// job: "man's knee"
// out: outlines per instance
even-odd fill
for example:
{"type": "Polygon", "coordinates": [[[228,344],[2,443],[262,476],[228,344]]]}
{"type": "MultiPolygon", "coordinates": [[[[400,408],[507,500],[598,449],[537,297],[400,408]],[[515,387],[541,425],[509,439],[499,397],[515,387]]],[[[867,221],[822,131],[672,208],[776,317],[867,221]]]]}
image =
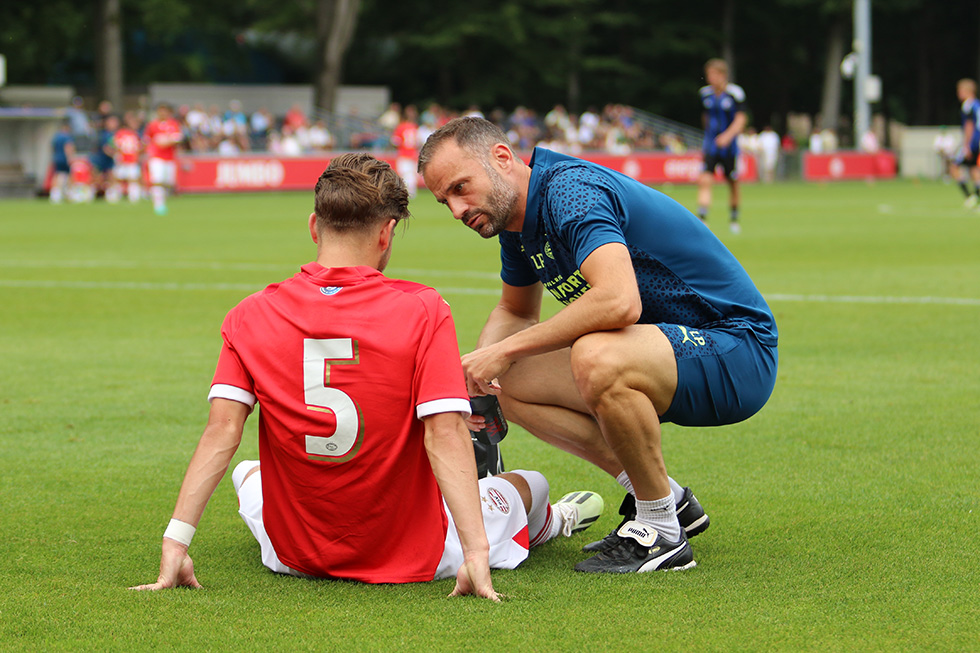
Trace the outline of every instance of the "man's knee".
{"type": "Polygon", "coordinates": [[[607,333],[592,333],[579,338],[572,346],[571,361],[573,377],[581,395],[590,409],[594,409],[604,396],[623,380],[625,358],[607,333]]]}

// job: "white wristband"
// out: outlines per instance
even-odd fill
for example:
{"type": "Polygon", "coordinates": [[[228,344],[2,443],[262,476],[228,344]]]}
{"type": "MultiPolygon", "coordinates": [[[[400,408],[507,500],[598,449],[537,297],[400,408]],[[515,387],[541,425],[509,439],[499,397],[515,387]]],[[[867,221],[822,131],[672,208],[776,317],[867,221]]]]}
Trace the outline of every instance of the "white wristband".
{"type": "Polygon", "coordinates": [[[171,539],[189,547],[196,530],[196,528],[190,524],[176,519],[171,519],[163,537],[171,539]]]}

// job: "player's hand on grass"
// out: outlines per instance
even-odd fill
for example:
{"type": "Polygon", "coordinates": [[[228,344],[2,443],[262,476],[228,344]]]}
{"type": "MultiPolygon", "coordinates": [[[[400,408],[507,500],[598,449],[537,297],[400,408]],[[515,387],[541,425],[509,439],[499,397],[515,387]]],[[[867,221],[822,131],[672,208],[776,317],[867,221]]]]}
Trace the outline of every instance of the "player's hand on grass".
{"type": "Polygon", "coordinates": [[[187,552],[186,546],[168,538],[163,538],[160,572],[157,581],[151,584],[144,584],[128,588],[137,591],[149,590],[153,591],[167,588],[180,587],[202,588],[195,576],[193,562],[187,552]]]}
{"type": "Polygon", "coordinates": [[[485,555],[482,559],[478,560],[468,558],[458,570],[456,585],[450,597],[469,595],[475,595],[482,598],[487,598],[495,602],[501,602],[501,596],[492,587],[489,564],[485,555]]]}

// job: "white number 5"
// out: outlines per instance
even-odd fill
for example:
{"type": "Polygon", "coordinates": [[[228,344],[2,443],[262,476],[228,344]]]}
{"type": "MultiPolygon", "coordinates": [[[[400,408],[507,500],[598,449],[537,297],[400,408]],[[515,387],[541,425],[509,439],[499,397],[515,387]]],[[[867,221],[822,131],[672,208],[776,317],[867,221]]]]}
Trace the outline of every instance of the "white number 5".
{"type": "Polygon", "coordinates": [[[330,387],[330,365],[359,364],[359,358],[355,342],[349,338],[330,339],[304,339],[304,373],[305,401],[308,410],[333,413],[336,421],[335,433],[326,437],[305,434],[305,449],[310,459],[334,462],[344,462],[356,455],[362,442],[363,428],[359,409],[351,397],[341,390],[330,387]]]}

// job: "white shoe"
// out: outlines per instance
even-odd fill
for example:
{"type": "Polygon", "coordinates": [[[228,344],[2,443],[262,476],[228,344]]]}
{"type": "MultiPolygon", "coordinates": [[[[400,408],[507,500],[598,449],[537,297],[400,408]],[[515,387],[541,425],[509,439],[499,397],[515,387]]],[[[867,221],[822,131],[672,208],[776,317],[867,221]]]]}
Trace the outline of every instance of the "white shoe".
{"type": "Polygon", "coordinates": [[[732,234],[736,234],[736,235],[741,233],[741,228],[740,223],[736,222],[730,222],[730,230],[732,234]]]}
{"type": "Polygon", "coordinates": [[[567,494],[552,505],[552,509],[562,520],[561,534],[567,537],[586,529],[598,519],[604,509],[604,502],[601,496],[594,492],[588,491],[576,491],[567,494]]]}
{"type": "Polygon", "coordinates": [[[975,194],[971,194],[965,199],[964,203],[964,207],[969,208],[973,208],[977,207],[980,202],[980,198],[975,194]]]}

